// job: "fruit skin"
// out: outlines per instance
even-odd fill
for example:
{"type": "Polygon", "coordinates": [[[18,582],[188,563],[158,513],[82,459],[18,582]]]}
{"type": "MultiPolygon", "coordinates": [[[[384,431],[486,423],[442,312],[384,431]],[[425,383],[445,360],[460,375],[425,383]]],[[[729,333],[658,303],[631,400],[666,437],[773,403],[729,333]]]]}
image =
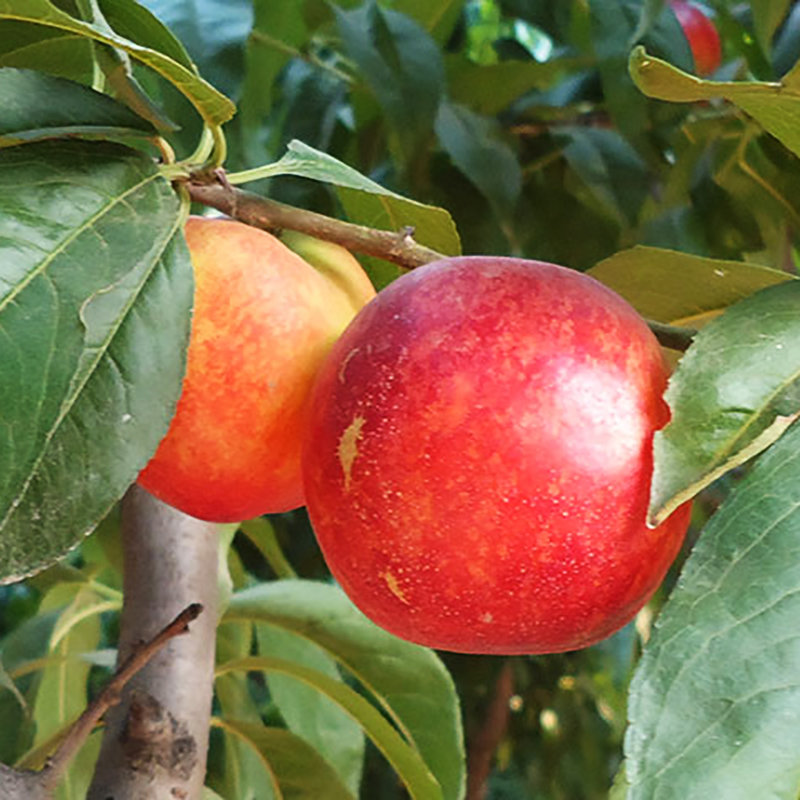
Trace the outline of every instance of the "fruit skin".
{"type": "Polygon", "coordinates": [[[693,57],[697,74],[701,76],[707,76],[713,73],[721,64],[721,44],[719,34],[715,26],[700,8],[687,0],[670,0],[670,7],[681,25],[690,47],[693,57]]]}
{"type": "Polygon", "coordinates": [[[404,639],[445,650],[501,654],[547,653],[576,649],[600,641],[630,620],[656,589],[681,546],[691,511],[687,503],[654,531],[645,526],[652,461],[652,435],[669,417],[662,395],[668,375],[658,344],[642,319],[623,299],[590,277],[547,263],[495,257],[460,257],[429,264],[398,279],[358,314],[326,359],[312,393],[312,409],[304,447],[304,482],[309,515],[329,568],[351,598],[374,622],[404,639]]]}
{"type": "Polygon", "coordinates": [[[354,315],[375,296],[375,290],[369,278],[353,255],[343,247],[335,243],[319,239],[297,231],[284,230],[280,238],[283,243],[338,287],[349,301],[354,315]]]}
{"type": "MultiPolygon", "coordinates": [[[[315,374],[330,347],[355,314],[353,298],[267,232],[232,220],[191,217],[184,228],[196,277],[194,312],[183,388],[170,429],[137,482],[160,499],[193,516],[219,522],[231,522],[298,507],[304,503],[300,465],[302,433],[308,412],[308,397],[315,374]]],[[[354,258],[348,266],[365,302],[369,294],[364,283],[369,281],[354,258]]]]}

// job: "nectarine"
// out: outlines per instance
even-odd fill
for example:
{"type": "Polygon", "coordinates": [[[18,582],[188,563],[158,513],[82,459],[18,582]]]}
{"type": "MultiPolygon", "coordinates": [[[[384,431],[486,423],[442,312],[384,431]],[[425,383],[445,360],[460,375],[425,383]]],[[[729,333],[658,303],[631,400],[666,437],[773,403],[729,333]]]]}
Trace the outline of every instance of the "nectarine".
{"type": "Polygon", "coordinates": [[[310,518],[329,567],[353,601],[379,625],[405,639],[433,647],[462,652],[528,654],[570,650],[596,643],[630,620],[656,589],[679,549],[688,524],[689,506],[684,506],[654,531],[645,525],[651,474],[653,433],[669,419],[662,395],[668,375],[659,346],[643,319],[620,297],[587,275],[546,263],[499,257],[459,257],[432,263],[398,279],[360,312],[325,359],[314,388],[303,456],[304,484],[310,518]]]}
{"type": "Polygon", "coordinates": [[[195,305],[182,393],[169,431],[137,481],[155,496],[193,516],[214,521],[238,521],[265,513],[289,510],[304,504],[299,453],[308,410],[308,395],[317,370],[329,348],[359,308],[375,293],[357,261],[344,249],[332,244],[326,257],[335,260],[336,281],[317,270],[269,233],[229,219],[189,218],[185,231],[195,274],[195,305]]]}

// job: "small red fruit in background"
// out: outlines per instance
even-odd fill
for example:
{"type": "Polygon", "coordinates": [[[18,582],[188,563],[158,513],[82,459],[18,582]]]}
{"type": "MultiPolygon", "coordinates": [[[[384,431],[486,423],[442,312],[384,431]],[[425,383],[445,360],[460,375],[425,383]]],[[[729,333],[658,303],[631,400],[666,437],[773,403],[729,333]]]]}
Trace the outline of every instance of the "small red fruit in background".
{"type": "Polygon", "coordinates": [[[701,76],[707,76],[714,72],[721,64],[721,44],[718,32],[714,24],[699,7],[687,0],[670,0],[670,7],[677,18],[688,41],[693,57],[697,74],[701,76]]]}
{"type": "Polygon", "coordinates": [[[312,411],[303,454],[306,500],[313,527],[332,573],[358,607],[378,624],[405,639],[445,650],[480,653],[530,654],[571,650],[595,643],[628,622],[656,589],[681,546],[691,510],[686,504],[654,531],[645,526],[652,466],[651,445],[654,431],[667,423],[668,409],[661,397],[668,375],[658,343],[642,319],[622,298],[590,277],[552,264],[500,257],[462,257],[427,265],[398,279],[360,312],[326,358],[312,393],[312,411]]]}
{"type": "Polygon", "coordinates": [[[330,347],[360,307],[375,295],[371,283],[356,260],[343,248],[326,243],[319,258],[336,261],[327,277],[269,233],[229,219],[189,218],[185,231],[195,273],[195,304],[183,389],[170,429],[137,482],[165,502],[193,516],[220,522],[241,521],[264,513],[285,511],[304,504],[299,453],[308,410],[308,397],[316,372],[330,347]]]}

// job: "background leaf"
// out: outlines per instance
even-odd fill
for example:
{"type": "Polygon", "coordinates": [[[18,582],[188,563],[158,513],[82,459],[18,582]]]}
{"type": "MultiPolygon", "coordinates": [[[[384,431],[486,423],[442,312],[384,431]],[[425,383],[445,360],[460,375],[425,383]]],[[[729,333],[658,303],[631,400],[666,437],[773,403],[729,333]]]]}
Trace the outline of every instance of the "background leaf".
{"type": "Polygon", "coordinates": [[[383,8],[372,2],[366,2],[360,7],[350,10],[334,9],[345,53],[358,65],[361,76],[380,105],[406,164],[414,158],[421,143],[432,134],[434,121],[444,89],[444,67],[439,49],[423,27],[406,15],[390,9],[383,8]]]}
{"type": "Polygon", "coordinates": [[[639,89],[651,98],[676,102],[706,101],[721,97],[730,101],[749,114],[796,155],[800,155],[800,78],[800,70],[794,69],[779,83],[766,83],[753,81],[731,82],[719,82],[704,80],[684,72],[664,61],[648,54],[643,48],[638,47],[630,55],[630,71],[639,89]]]}
{"type": "Polygon", "coordinates": [[[442,796],[441,788],[418,753],[398,732],[374,706],[355,691],[340,681],[333,679],[314,669],[280,658],[260,656],[252,656],[222,665],[217,670],[223,674],[230,671],[254,671],[277,672],[303,682],[331,699],[356,720],[375,745],[388,760],[414,800],[439,800],[442,796]]]}
{"type": "Polygon", "coordinates": [[[3,410],[0,449],[0,576],[11,582],[59,557],[99,522],[147,462],[168,425],[180,389],[192,294],[191,265],[180,229],[182,217],[177,196],[147,157],[117,145],[86,142],[33,143],[0,151],[0,252],[4,253],[0,293],[0,406],[3,410]]]}
{"type": "Polygon", "coordinates": [[[279,582],[255,587],[239,592],[233,599],[224,619],[231,621],[256,621],[270,624],[306,638],[331,655],[366,687],[416,746],[428,766],[441,784],[445,800],[460,798],[464,783],[461,723],[456,698],[448,674],[433,651],[400,640],[374,625],[355,608],[340,590],[324,584],[301,580],[284,580],[279,582]]]}
{"type": "Polygon", "coordinates": [[[742,463],[774,442],[800,413],[800,318],[797,311],[800,300],[800,282],[792,281],[765,289],[741,301],[698,333],[670,381],[665,397],[672,411],[671,420],[654,438],[654,471],[651,489],[650,519],[655,523],[666,518],[675,508],[725,472],[742,463]]]}
{"type": "Polygon", "coordinates": [[[800,429],[796,425],[760,459],[750,475],[708,524],[688,561],[677,586],[664,609],[634,678],[629,699],[630,726],[626,738],[626,767],[630,788],[627,800],[685,800],[775,798],[794,800],[800,780],[800,644],[795,623],[800,610],[800,429]]]}
{"type": "Polygon", "coordinates": [[[446,101],[440,107],[436,122],[436,132],[443,147],[457,167],[468,177],[487,198],[500,218],[508,218],[513,214],[522,186],[522,173],[514,151],[502,135],[500,126],[493,120],[479,115],[467,108],[446,101]]]}
{"type": "MultiPolygon", "coordinates": [[[[270,694],[289,729],[315,749],[335,770],[342,783],[356,796],[361,782],[365,742],[363,731],[355,721],[323,694],[285,675],[274,673],[268,675],[267,681],[270,694]]],[[[256,633],[259,653],[265,656],[274,655],[314,669],[334,679],[341,680],[334,660],[313,644],[284,630],[268,625],[256,625],[256,633]]]]}
{"type": "Polygon", "coordinates": [[[637,309],[644,317],[666,323],[692,324],[718,315],[727,307],[762,288],[792,280],[792,274],[744,262],[707,258],[677,251],[639,245],[616,253],[588,270],[588,274],[616,291],[637,309]]]}
{"type": "Polygon", "coordinates": [[[306,800],[310,798],[324,798],[332,800],[355,800],[355,795],[350,792],[341,781],[338,775],[313,747],[303,739],[286,730],[238,720],[213,720],[228,736],[235,738],[258,756],[267,772],[272,775],[278,789],[277,796],[282,800],[306,800]]]}

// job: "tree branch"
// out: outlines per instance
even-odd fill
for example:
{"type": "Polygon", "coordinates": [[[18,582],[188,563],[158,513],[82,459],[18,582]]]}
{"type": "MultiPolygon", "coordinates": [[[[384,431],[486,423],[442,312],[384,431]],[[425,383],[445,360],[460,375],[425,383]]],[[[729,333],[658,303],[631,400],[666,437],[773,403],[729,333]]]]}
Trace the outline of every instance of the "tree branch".
{"type": "Polygon", "coordinates": [[[55,752],[41,771],[30,771],[16,770],[0,764],[0,796],[9,800],[37,800],[49,797],[57,786],[69,764],[105,713],[119,702],[120,694],[125,686],[171,638],[188,632],[188,626],[203,610],[200,604],[195,603],[184,609],[178,616],[151,639],[137,646],[97,697],[91,702],[62,739],[55,752]]]}
{"type": "Polygon", "coordinates": [[[118,705],[108,712],[100,755],[88,797],[92,800],[147,800],[151,798],[176,798],[194,800],[200,797],[204,781],[212,696],[218,584],[217,577],[218,526],[198,520],[162,503],[137,486],[132,488],[122,501],[122,527],[124,562],[124,603],[121,618],[118,662],[125,668],[135,656],[139,642],[152,636],[159,618],[169,611],[200,603],[206,611],[192,628],[192,636],[172,639],[126,686],[118,705]]]}
{"type": "Polygon", "coordinates": [[[296,208],[219,182],[212,183],[192,180],[187,185],[191,200],[213,207],[233,218],[265,230],[288,229],[298,231],[339,244],[351,251],[384,259],[407,269],[411,269],[442,258],[443,254],[418,244],[413,237],[413,229],[409,228],[398,232],[380,230],[346,222],[314,212],[296,208]]]}

